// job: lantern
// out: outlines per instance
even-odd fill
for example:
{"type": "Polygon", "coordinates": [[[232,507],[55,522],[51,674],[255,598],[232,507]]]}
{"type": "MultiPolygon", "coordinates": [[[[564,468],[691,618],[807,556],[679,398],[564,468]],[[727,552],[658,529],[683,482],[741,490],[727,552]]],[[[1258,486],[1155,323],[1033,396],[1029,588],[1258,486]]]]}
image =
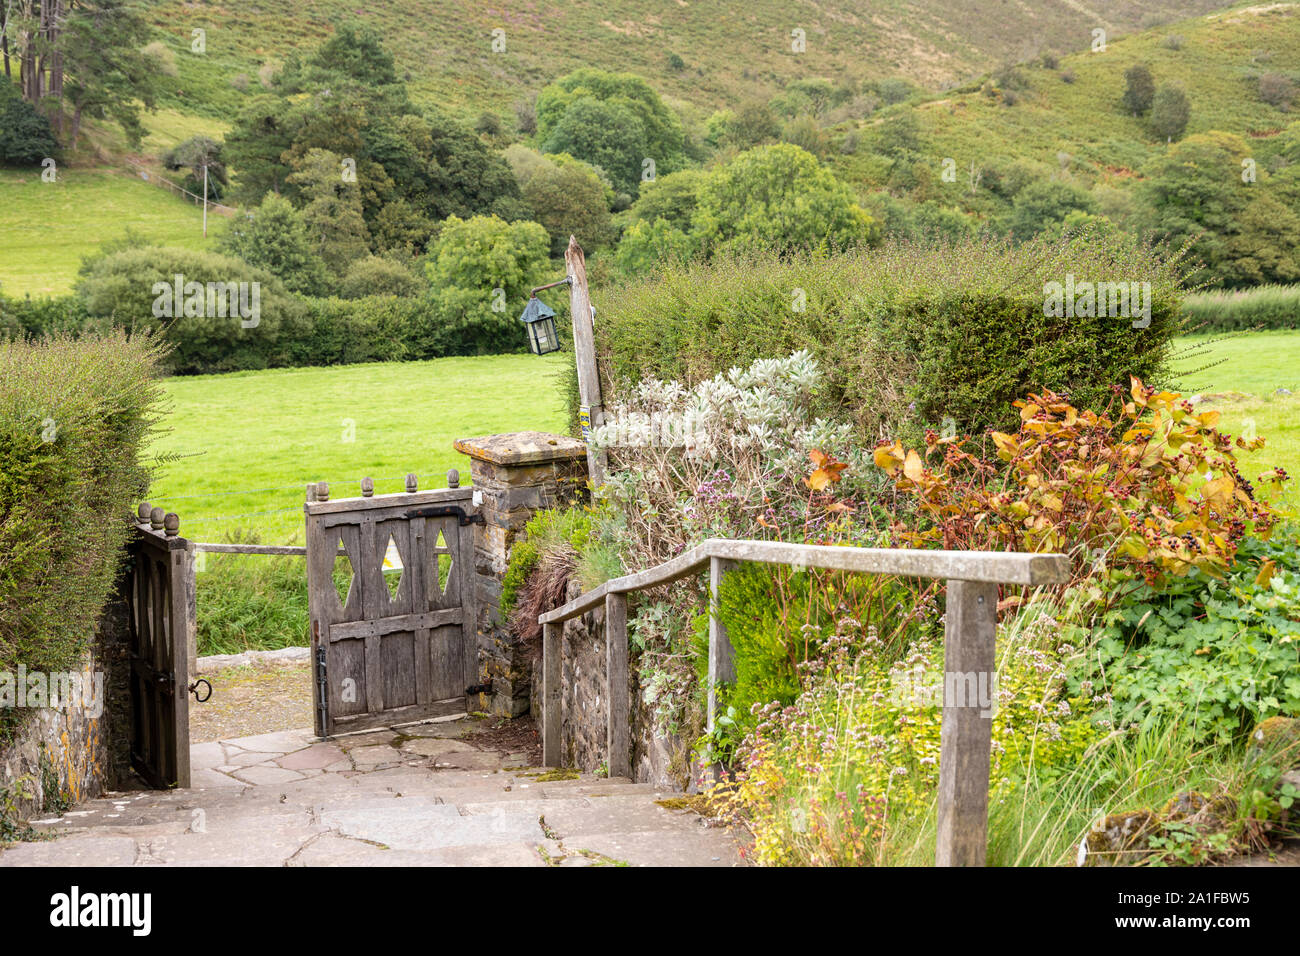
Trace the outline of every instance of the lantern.
{"type": "Polygon", "coordinates": [[[520,320],[527,326],[530,347],[533,354],[541,355],[558,350],[560,346],[554,320],[555,312],[534,295],[529,300],[520,320]]]}

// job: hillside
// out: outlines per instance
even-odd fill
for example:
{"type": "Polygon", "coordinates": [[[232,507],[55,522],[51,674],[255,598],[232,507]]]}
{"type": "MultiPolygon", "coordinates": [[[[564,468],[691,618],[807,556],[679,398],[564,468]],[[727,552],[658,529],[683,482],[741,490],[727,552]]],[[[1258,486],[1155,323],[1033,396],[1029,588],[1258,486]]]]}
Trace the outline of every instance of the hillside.
{"type": "Polygon", "coordinates": [[[1151,132],[1145,120],[1126,112],[1121,105],[1125,70],[1136,62],[1148,65],[1157,83],[1182,85],[1191,101],[1191,115],[1185,136],[1212,129],[1235,133],[1258,145],[1260,163],[1272,152],[1270,142],[1296,119],[1294,103],[1290,111],[1262,102],[1257,91],[1257,76],[1264,71],[1292,72],[1300,61],[1300,3],[1282,3],[1242,8],[1195,18],[1109,42],[1105,53],[1082,52],[1061,58],[1056,68],[1048,69],[1039,62],[1018,67],[1012,80],[985,90],[978,81],[951,93],[878,113],[862,123],[863,146],[852,155],[834,153],[828,157],[839,175],[866,193],[884,180],[886,161],[871,149],[890,117],[909,112],[916,117],[923,154],[933,159],[936,184],[942,159],[951,156],[958,170],[957,183],[943,184],[934,199],[956,203],[968,200],[970,164],[977,170],[1020,160],[1067,172],[1088,184],[1124,185],[1150,159],[1164,151],[1167,145],[1151,132]]]}
{"type": "MultiPolygon", "coordinates": [[[[200,249],[213,241],[203,239],[201,208],[115,168],[64,168],[54,183],[42,182],[39,170],[0,169],[0,292],[10,295],[58,295],[68,292],[75,281],[82,257],[95,251],[101,241],[121,238],[129,227],[161,244],[200,249]]],[[[209,217],[210,238],[226,226],[219,216],[209,217]]]]}
{"type": "Polygon", "coordinates": [[[225,116],[259,88],[258,69],[318,43],[338,17],[353,17],[381,30],[414,97],[469,114],[488,108],[509,117],[514,101],[532,96],[548,82],[583,65],[642,74],[667,97],[709,112],[742,98],[773,92],[790,80],[812,76],[843,80],[898,76],[929,89],[944,89],[1005,62],[1023,60],[1047,48],[1065,52],[1087,48],[1096,26],[1114,36],[1223,7],[1217,0],[1115,0],[1089,5],[1069,0],[892,0],[865,5],[858,0],[668,0],[533,0],[496,5],[466,4],[457,0],[396,0],[363,6],[341,0],[261,0],[256,4],[152,0],[148,17],[175,55],[177,75],[168,82],[163,104],[213,116],[225,116]],[[194,29],[205,29],[206,53],[190,52],[194,29]],[[792,52],[792,30],[804,30],[807,52],[792,52]],[[505,52],[492,52],[492,30],[504,30],[505,52]]]}

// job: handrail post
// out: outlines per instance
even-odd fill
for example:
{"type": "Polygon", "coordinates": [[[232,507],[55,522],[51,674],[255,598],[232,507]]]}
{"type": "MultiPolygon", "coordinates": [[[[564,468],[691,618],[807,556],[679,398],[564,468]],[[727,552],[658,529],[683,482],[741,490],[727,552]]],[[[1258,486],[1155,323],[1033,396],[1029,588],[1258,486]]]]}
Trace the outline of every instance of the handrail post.
{"type": "Polygon", "coordinates": [[[563,623],[548,623],[543,626],[543,765],[549,767],[559,767],[561,763],[562,691],[562,645],[563,623]]]}
{"type": "Polygon", "coordinates": [[[992,718],[997,698],[995,641],[998,585],[991,583],[950,579],[947,583],[943,704],[937,816],[936,866],[984,866],[986,861],[992,718]]]}
{"type": "Polygon", "coordinates": [[[726,627],[719,617],[719,591],[723,576],[739,562],[729,559],[714,557],[710,559],[709,655],[708,668],[707,732],[712,733],[714,729],[718,703],[717,688],[719,684],[733,683],[735,679],[734,650],[729,638],[726,627]]]}
{"type": "Polygon", "coordinates": [[[631,745],[627,621],[627,594],[622,592],[609,592],[605,600],[605,624],[607,667],[606,671],[607,711],[607,756],[609,777],[631,777],[631,745]]]}

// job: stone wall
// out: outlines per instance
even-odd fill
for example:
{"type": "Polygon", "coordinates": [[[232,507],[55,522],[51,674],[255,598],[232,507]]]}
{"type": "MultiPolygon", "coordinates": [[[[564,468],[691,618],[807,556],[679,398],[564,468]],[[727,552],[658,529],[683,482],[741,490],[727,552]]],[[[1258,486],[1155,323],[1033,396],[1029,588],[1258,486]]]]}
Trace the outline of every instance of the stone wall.
{"type": "Polygon", "coordinates": [[[586,445],[566,436],[537,432],[522,432],[457,440],[455,448],[470,458],[472,484],[484,523],[476,526],[475,568],[480,666],[479,683],[491,682],[491,692],[480,695],[481,709],[495,715],[513,718],[528,713],[534,650],[526,646],[506,627],[499,610],[502,584],[513,544],[530,517],[538,510],[563,506],[584,498],[586,481],[586,445]]]}
{"type": "Polygon", "coordinates": [[[63,706],[27,709],[17,737],[0,748],[0,787],[7,791],[19,816],[29,817],[96,796],[114,787],[129,774],[130,718],[129,687],[129,653],[125,603],[115,602],[108,606],[89,649],[71,670],[82,675],[83,686],[93,688],[97,676],[103,679],[101,692],[77,695],[63,706]]]}
{"type": "MultiPolygon", "coordinates": [[[[545,433],[525,432],[459,440],[454,447],[470,457],[472,481],[485,524],[476,527],[476,583],[479,608],[480,682],[492,681],[492,692],[480,696],[481,709],[498,716],[517,717],[529,712],[541,719],[540,686],[540,647],[526,645],[505,625],[499,610],[503,580],[513,546],[525,524],[537,510],[569,505],[584,498],[587,480],[586,445],[572,438],[545,433]]],[[[606,658],[603,608],[565,623],[563,639],[563,714],[562,751],[564,765],[595,773],[606,764],[606,658]]],[[[638,686],[635,657],[631,663],[632,768],[635,780],[666,788],[684,788],[689,780],[688,747],[681,740],[656,738],[650,713],[638,686]]],[[[569,581],[568,599],[578,596],[581,589],[576,581],[569,581]]]]}

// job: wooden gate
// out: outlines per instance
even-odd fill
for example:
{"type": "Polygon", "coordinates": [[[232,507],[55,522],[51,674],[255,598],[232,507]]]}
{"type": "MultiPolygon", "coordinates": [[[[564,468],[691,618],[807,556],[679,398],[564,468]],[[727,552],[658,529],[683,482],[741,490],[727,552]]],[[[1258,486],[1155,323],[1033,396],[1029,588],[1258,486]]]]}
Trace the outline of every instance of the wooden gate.
{"type": "Polygon", "coordinates": [[[373,485],[363,481],[363,497],[330,501],[326,484],[311,485],[305,511],[316,734],[323,736],[467,712],[469,687],[479,681],[473,565],[473,524],[483,522],[472,501],[473,488],[459,488],[457,472],[451,471],[446,489],[418,492],[413,475],[407,478],[408,493],[372,496],[373,485]]]}
{"type": "Polygon", "coordinates": [[[192,573],[187,541],[178,535],[179,517],[142,503],[128,548],[127,572],[123,588],[127,601],[130,636],[131,761],[134,768],[151,786],[160,789],[190,786],[188,638],[187,579],[192,573]]]}

